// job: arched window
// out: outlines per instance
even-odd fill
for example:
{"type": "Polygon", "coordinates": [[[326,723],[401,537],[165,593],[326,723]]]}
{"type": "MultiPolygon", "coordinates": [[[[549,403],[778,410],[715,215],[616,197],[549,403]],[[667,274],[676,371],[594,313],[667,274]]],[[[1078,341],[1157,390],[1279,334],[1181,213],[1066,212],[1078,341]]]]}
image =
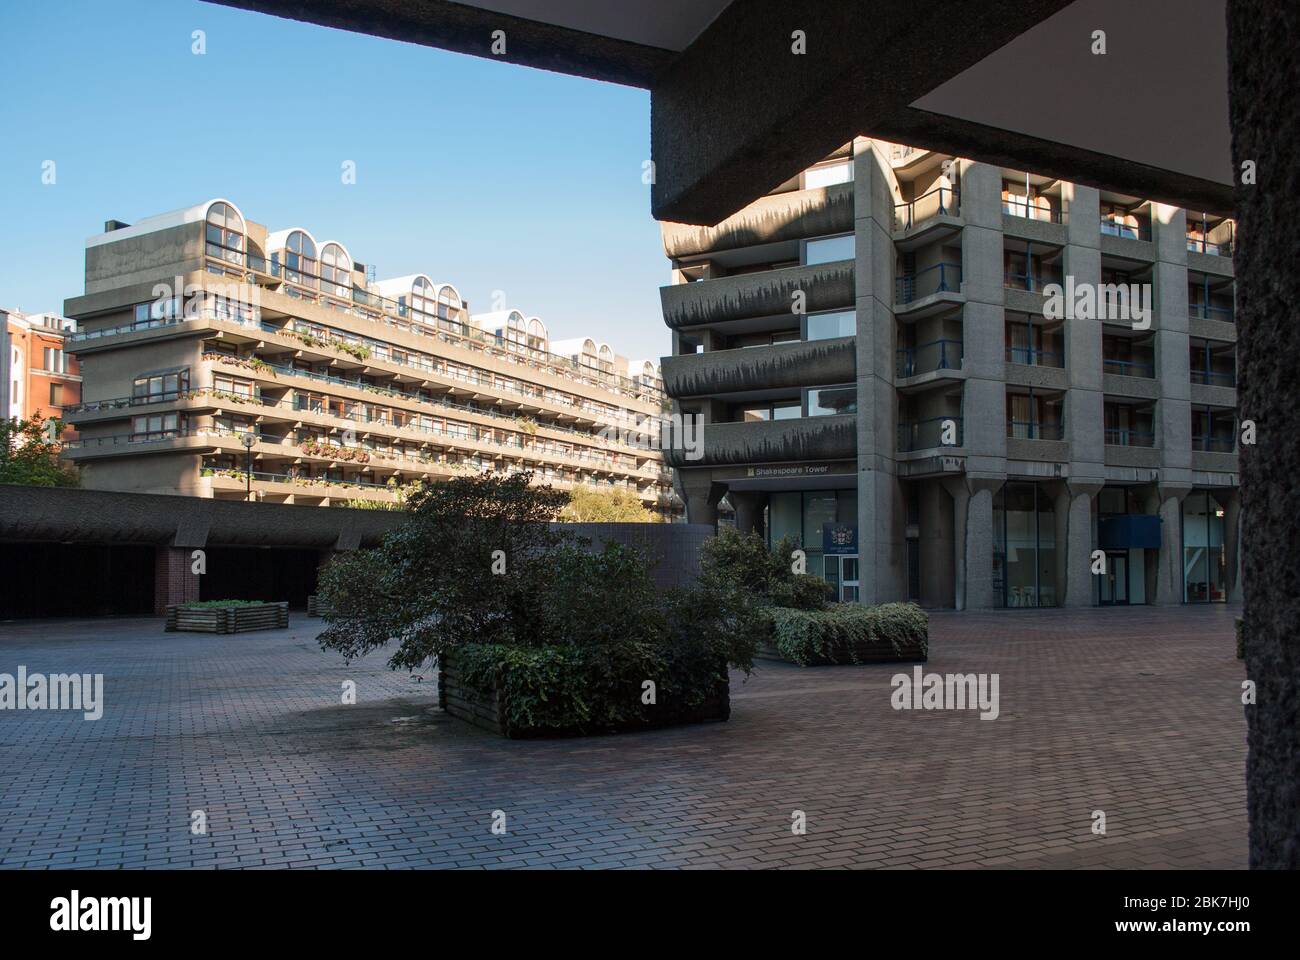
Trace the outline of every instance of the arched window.
{"type": "Polygon", "coordinates": [[[527,344],[530,349],[543,352],[548,350],[548,337],[545,325],[535,316],[528,321],[527,330],[527,344]]]}
{"type": "Polygon", "coordinates": [[[438,303],[438,314],[442,319],[456,320],[462,308],[462,301],[457,291],[451,285],[446,284],[439,289],[437,297],[438,303]]]}
{"type": "Polygon", "coordinates": [[[437,316],[436,295],[434,284],[421,274],[413,280],[411,295],[411,309],[421,315],[412,319],[433,323],[437,316]]]}
{"type": "Polygon", "coordinates": [[[293,283],[315,289],[319,288],[319,272],[316,246],[313,240],[302,230],[294,230],[288,236],[285,249],[285,278],[293,283]]]}
{"type": "Polygon", "coordinates": [[[245,239],[245,227],[243,219],[233,206],[224,202],[217,202],[209,206],[206,217],[206,251],[208,256],[242,266],[244,261],[245,239]]]}
{"type": "Polygon", "coordinates": [[[331,241],[322,246],[320,260],[320,275],[323,291],[337,297],[350,299],[352,290],[352,258],[340,244],[331,241]]]}
{"type": "Polygon", "coordinates": [[[598,366],[604,372],[612,372],[614,355],[612,349],[606,344],[601,343],[599,347],[598,352],[598,366]]]}

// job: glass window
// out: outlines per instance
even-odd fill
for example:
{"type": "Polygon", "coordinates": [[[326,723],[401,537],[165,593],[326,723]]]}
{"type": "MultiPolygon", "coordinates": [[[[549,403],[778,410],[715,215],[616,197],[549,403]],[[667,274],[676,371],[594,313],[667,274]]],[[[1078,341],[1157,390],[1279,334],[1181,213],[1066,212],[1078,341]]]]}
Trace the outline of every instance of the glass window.
{"type": "Polygon", "coordinates": [[[807,331],[806,340],[811,341],[856,335],[856,311],[840,311],[836,312],[812,314],[807,317],[807,331]]]}
{"type": "Polygon", "coordinates": [[[798,492],[773,492],[769,499],[769,532],[771,544],[775,545],[784,537],[788,536],[802,544],[802,494],[798,492]]]}
{"type": "Polygon", "coordinates": [[[821,238],[807,241],[805,245],[805,255],[804,264],[811,265],[853,259],[855,254],[855,243],[853,233],[839,236],[821,238]]]}
{"type": "Polygon", "coordinates": [[[853,161],[851,159],[815,167],[805,172],[804,179],[805,190],[853,181],[854,171],[853,161]]]}
{"type": "Polygon", "coordinates": [[[808,417],[856,413],[857,390],[855,385],[815,388],[807,390],[808,417]]]}
{"type": "Polygon", "coordinates": [[[1184,588],[1184,602],[1224,602],[1226,598],[1226,547],[1224,533],[1224,511],[1208,491],[1194,491],[1184,499],[1182,507],[1184,588]]]}
{"type": "Polygon", "coordinates": [[[993,576],[999,602],[1008,607],[1056,606],[1057,601],[1055,590],[1055,519],[1052,498],[1036,483],[1006,483],[995,497],[993,515],[995,534],[993,576]]]}

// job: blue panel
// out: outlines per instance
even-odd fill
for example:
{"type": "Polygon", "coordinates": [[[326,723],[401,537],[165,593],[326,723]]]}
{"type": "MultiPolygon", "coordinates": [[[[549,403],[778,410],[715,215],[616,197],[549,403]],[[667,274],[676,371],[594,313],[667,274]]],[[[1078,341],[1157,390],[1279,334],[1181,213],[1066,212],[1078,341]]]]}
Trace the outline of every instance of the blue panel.
{"type": "Polygon", "coordinates": [[[1147,549],[1158,549],[1161,545],[1161,520],[1158,515],[1136,514],[1129,514],[1100,518],[1098,531],[1099,547],[1104,550],[1147,549]]]}
{"type": "Polygon", "coordinates": [[[828,555],[857,555],[857,528],[856,524],[832,523],[823,523],[823,554],[828,555]]]}

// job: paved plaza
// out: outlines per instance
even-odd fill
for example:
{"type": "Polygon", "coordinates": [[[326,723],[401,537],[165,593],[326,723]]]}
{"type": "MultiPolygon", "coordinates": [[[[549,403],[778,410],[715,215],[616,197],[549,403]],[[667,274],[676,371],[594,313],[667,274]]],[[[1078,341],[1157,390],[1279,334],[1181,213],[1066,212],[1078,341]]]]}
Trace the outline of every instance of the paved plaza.
{"type": "Polygon", "coordinates": [[[503,740],[439,713],[434,679],[390,672],[381,654],[349,666],[314,643],[322,622],[294,614],[289,630],[230,636],[164,633],[158,619],[0,622],[0,673],[103,673],[104,717],[90,722],[74,711],[0,711],[0,865],[6,868],[791,867],[1101,867],[1246,868],[1245,770],[1246,735],[1230,608],[1133,608],[933,614],[930,672],[998,674],[1001,715],[982,721],[976,711],[894,711],[890,678],[911,665],[805,668],[762,662],[749,679],[733,676],[731,721],[618,736],[524,742],[503,740]],[[357,705],[339,703],[345,680],[356,681],[357,705]],[[191,834],[193,811],[205,812],[207,835],[191,834]],[[806,815],[806,834],[791,832],[794,810],[806,815]],[[1094,810],[1104,812],[1106,835],[1093,834],[1094,810]],[[504,812],[506,833],[493,834],[494,810],[504,812]]]}

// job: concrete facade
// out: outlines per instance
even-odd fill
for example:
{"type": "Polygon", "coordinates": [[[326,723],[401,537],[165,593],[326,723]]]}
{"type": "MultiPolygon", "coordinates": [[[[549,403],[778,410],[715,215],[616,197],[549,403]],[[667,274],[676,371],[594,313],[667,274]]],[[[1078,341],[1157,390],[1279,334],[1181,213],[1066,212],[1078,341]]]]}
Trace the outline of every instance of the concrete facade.
{"type": "Polygon", "coordinates": [[[1239,597],[1236,382],[1231,221],[1116,193],[884,141],[860,138],[712,229],[662,224],[675,282],[661,291],[675,354],[662,360],[666,389],[677,411],[700,424],[700,456],[678,449],[667,454],[692,522],[733,516],[738,526],[776,536],[799,528],[803,549],[823,563],[821,533],[852,511],[857,538],[855,599],[868,603],[911,598],[931,607],[1062,606],[1235,600],[1239,597]],[[794,492],[802,493],[802,526],[792,518],[794,492]]]}
{"type": "Polygon", "coordinates": [[[396,503],[406,483],[470,473],[527,471],[560,490],[586,486],[627,493],[667,519],[680,514],[655,438],[664,404],[660,376],[653,361],[630,362],[594,338],[552,343],[544,322],[514,309],[474,316],[453,285],[418,275],[380,281],[338,241],[319,241],[303,228],[273,231],[246,218],[230,201],[216,200],[130,225],[112,221],[86,244],[85,295],[67,300],[67,312],[80,323],[69,344],[82,363],[86,394],[67,411],[82,436],[67,446],[87,488],[329,506],[364,501],[396,503]]]}

